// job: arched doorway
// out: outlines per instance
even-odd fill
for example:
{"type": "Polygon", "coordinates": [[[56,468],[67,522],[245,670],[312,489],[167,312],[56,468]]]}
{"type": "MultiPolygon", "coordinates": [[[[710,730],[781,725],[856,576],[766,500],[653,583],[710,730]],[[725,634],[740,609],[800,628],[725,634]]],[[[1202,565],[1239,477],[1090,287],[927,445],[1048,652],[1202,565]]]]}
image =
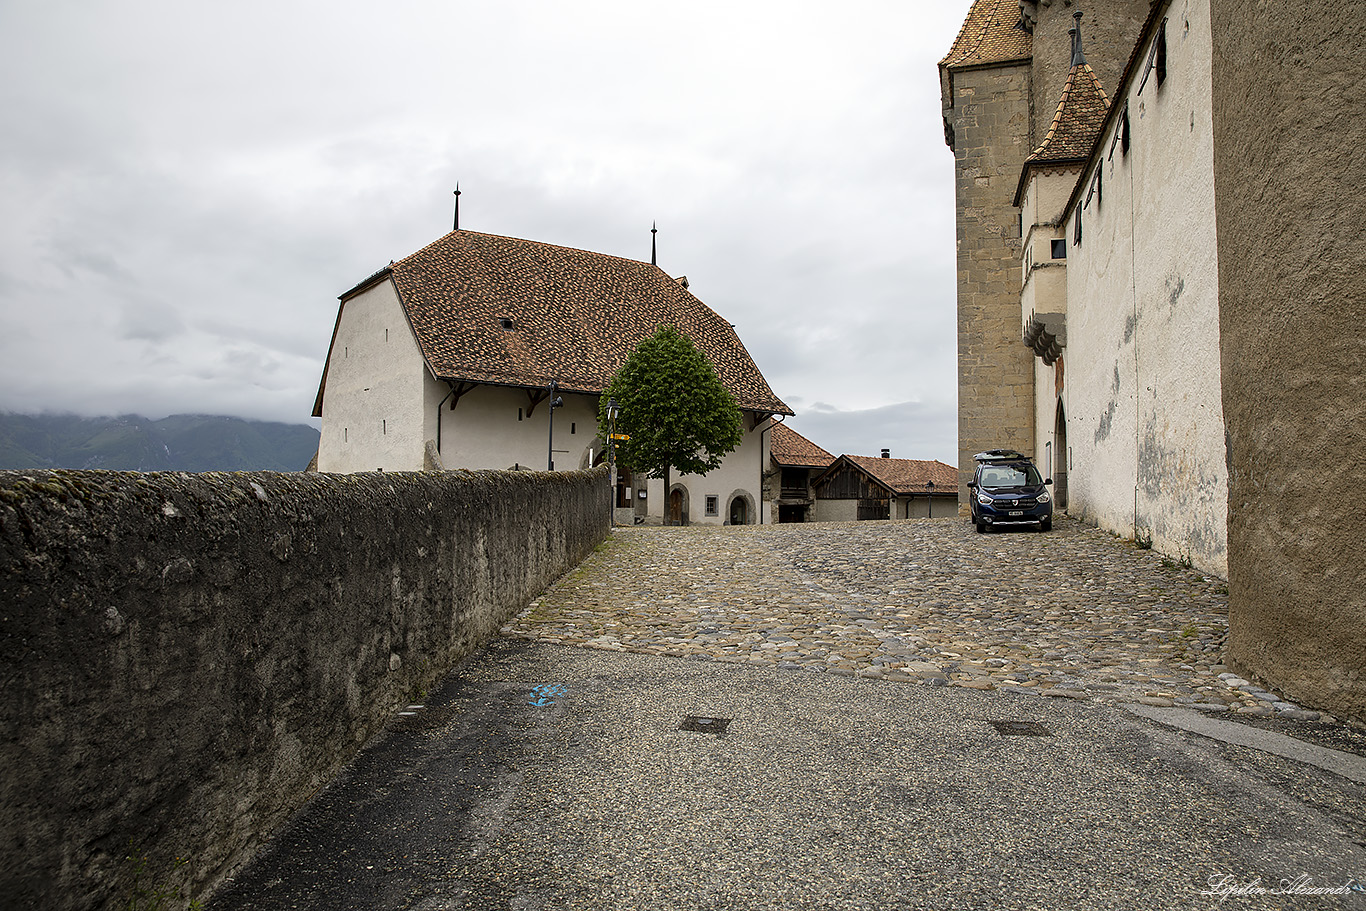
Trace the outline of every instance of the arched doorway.
{"type": "Polygon", "coordinates": [[[751,524],[751,504],[747,495],[732,495],[729,507],[729,525],[744,525],[751,524]]]}
{"type": "Polygon", "coordinates": [[[667,525],[686,525],[688,520],[688,508],[686,492],[682,486],[676,486],[669,493],[667,505],[668,512],[667,525]]]}
{"type": "Polygon", "coordinates": [[[1066,418],[1063,402],[1059,399],[1056,412],[1054,435],[1056,449],[1053,472],[1055,509],[1066,510],[1068,503],[1067,469],[1070,456],[1067,440],[1066,418]]]}

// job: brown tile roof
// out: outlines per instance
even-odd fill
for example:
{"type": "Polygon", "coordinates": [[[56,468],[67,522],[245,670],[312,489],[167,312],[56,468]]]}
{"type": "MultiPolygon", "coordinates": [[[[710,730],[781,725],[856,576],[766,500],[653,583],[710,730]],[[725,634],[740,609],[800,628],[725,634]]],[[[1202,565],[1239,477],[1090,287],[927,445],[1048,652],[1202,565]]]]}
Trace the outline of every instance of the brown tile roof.
{"type": "Polygon", "coordinates": [[[926,482],[933,481],[937,490],[956,494],[958,485],[958,470],[954,467],[938,461],[911,460],[848,455],[840,457],[857,466],[870,476],[897,494],[922,493],[927,491],[926,482]]]}
{"type": "Polygon", "coordinates": [[[793,414],[772,391],[730,324],[657,267],[644,262],[526,240],[461,230],[453,231],[342,296],[343,300],[388,274],[397,289],[420,348],[435,376],[444,380],[541,388],[556,379],[564,391],[600,393],[636,345],[663,324],[673,325],[690,338],[711,361],[726,388],[734,394],[743,410],[793,414]]]}
{"type": "Polygon", "coordinates": [[[1026,164],[1081,160],[1087,157],[1104,121],[1110,103],[1092,68],[1084,62],[1071,68],[1056,112],[1045,138],[1027,159],[1026,164]]]}
{"type": "Polygon", "coordinates": [[[975,0],[949,52],[940,62],[940,68],[953,68],[1030,59],[1032,52],[1032,35],[1023,25],[1019,0],[975,0]]]}
{"type": "Polygon", "coordinates": [[[835,461],[836,457],[784,424],[779,423],[772,426],[770,437],[770,456],[777,465],[791,467],[826,468],[835,461]]]}
{"type": "Polygon", "coordinates": [[[1092,68],[1084,61],[1071,68],[1052,122],[1043,140],[1026,160],[1021,172],[1013,205],[1019,206],[1031,169],[1050,165],[1069,164],[1078,165],[1087,158],[1104,124],[1109,107],[1109,100],[1092,68]]]}

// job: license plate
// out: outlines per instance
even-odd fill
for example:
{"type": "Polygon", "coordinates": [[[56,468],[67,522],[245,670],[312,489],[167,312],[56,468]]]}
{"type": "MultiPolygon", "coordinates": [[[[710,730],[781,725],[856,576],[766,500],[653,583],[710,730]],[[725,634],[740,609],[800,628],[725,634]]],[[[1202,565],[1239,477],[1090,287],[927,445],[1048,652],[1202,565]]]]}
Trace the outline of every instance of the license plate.
{"type": "Polygon", "coordinates": [[[1022,510],[1018,510],[1014,511],[1009,511],[1009,515],[1013,517],[1017,516],[1021,516],[1024,514],[1022,510]]]}

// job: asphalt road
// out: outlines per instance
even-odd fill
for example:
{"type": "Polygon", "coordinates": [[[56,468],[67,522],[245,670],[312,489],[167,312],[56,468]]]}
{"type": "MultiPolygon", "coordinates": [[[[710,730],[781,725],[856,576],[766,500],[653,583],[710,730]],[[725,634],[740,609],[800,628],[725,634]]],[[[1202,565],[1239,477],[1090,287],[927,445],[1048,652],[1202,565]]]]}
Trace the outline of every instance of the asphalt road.
{"type": "Polygon", "coordinates": [[[1118,705],[578,648],[504,639],[471,657],[411,715],[403,715],[212,900],[208,911],[279,909],[575,909],[1364,908],[1366,873],[1366,784],[1313,763],[1311,754],[1286,756],[1176,728],[1118,705]],[[687,717],[727,720],[723,733],[706,721],[680,731],[687,717]]]}

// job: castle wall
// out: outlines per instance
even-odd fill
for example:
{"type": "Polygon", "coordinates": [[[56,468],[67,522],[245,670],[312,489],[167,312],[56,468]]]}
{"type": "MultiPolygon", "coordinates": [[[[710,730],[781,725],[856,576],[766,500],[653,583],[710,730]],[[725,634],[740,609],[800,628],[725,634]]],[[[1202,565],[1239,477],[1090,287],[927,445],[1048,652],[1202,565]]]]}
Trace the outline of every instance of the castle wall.
{"type": "Polygon", "coordinates": [[[0,604],[4,604],[0,717],[0,905],[51,911],[128,906],[137,856],[147,858],[141,886],[205,893],[238,866],[372,737],[562,573],[578,563],[608,532],[610,507],[607,470],[568,473],[218,474],[0,471],[0,604]]]}
{"type": "Polygon", "coordinates": [[[1227,479],[1220,384],[1218,274],[1216,251],[1208,3],[1194,0],[1171,12],[1166,34],[1167,72],[1160,86],[1155,71],[1142,89],[1136,79],[1114,104],[1129,107],[1131,145],[1128,151],[1113,141],[1119,122],[1102,139],[1103,156],[1086,176],[1086,188],[1069,216],[1067,379],[1064,395],[1069,421],[1069,512],[1141,541],[1221,577],[1227,574],[1227,479]],[[1077,217],[1081,218],[1081,242],[1075,243],[1077,217]]]}
{"type": "Polygon", "coordinates": [[[1305,4],[1268,0],[1249,16],[1246,4],[1212,0],[1214,59],[1214,175],[1219,194],[1217,206],[1221,364],[1230,474],[1229,515],[1230,656],[1236,666],[1297,701],[1366,721],[1366,597],[1360,551],[1366,536],[1366,513],[1354,502],[1366,470],[1366,249],[1361,237],[1366,218],[1366,125],[1359,87],[1366,78],[1366,19],[1359,4],[1305,4]]]}
{"type": "Polygon", "coordinates": [[[1028,65],[955,70],[953,107],[948,111],[954,138],[957,229],[957,309],[959,388],[959,511],[966,513],[974,453],[993,448],[1013,448],[1033,452],[1033,354],[1020,342],[1020,236],[1018,210],[1013,207],[1014,193],[1029,146],[1031,84],[1028,65]]]}

